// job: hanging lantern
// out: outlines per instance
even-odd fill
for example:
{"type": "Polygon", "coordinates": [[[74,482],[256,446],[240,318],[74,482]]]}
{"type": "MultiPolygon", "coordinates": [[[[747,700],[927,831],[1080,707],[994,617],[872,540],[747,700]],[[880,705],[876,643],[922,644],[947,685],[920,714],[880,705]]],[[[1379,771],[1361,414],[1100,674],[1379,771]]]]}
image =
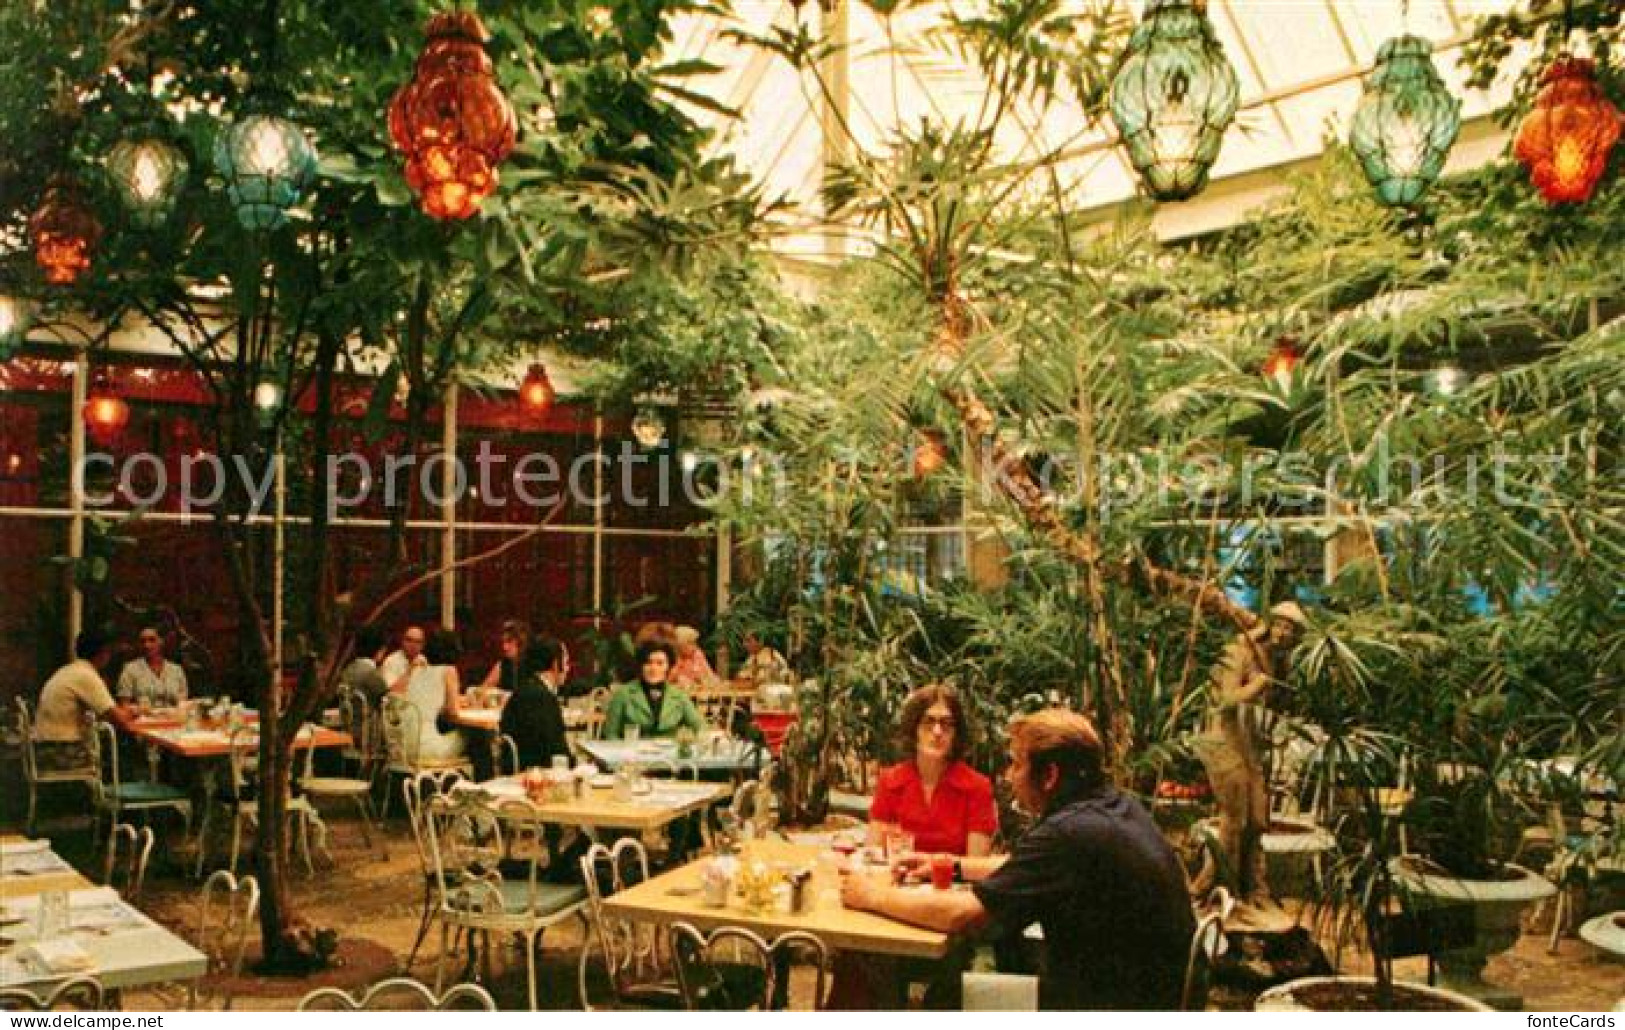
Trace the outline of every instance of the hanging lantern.
{"type": "Polygon", "coordinates": [[[79,194],[70,178],[57,175],[48,186],[41,204],[29,221],[36,259],[48,282],[57,285],[70,285],[91,266],[91,254],[100,238],[102,229],[99,221],[79,194]]]}
{"type": "Polygon", "coordinates": [[[1606,168],[1610,152],[1619,139],[1625,119],[1617,107],[1603,94],[1595,78],[1594,61],[1562,55],[1544,73],[1544,85],[1532,109],[1521,123],[1514,144],[1514,156],[1529,169],[1533,184],[1549,204],[1588,202],[1606,168]]]}
{"type": "Polygon", "coordinates": [[[189,164],[183,152],[173,144],[154,134],[121,141],[108,150],[105,165],[112,186],[133,225],[141,229],[156,229],[169,219],[187,177],[189,164]]]}
{"type": "Polygon", "coordinates": [[[1449,93],[1432,62],[1430,42],[1416,36],[1402,35],[1383,43],[1352,122],[1350,142],[1381,202],[1392,207],[1413,205],[1436,180],[1459,132],[1461,101],[1449,93]]]}
{"type": "Polygon", "coordinates": [[[912,465],[913,475],[919,479],[927,478],[943,468],[947,461],[948,455],[946,441],[942,433],[934,429],[919,432],[914,443],[912,465]]]}
{"type": "Polygon", "coordinates": [[[424,212],[438,220],[470,218],[499,183],[496,166],[507,157],[515,145],[516,123],[514,111],[495,81],[492,65],[482,46],[491,37],[474,12],[461,11],[438,14],[427,25],[428,42],[417,62],[413,77],[393,96],[388,113],[391,138],[406,158],[405,175],[410,186],[419,194],[424,212]]]}
{"type": "Polygon", "coordinates": [[[105,446],[116,440],[128,422],[130,415],[129,405],[114,389],[104,369],[99,372],[83,406],[83,417],[90,435],[96,443],[105,446]]]}
{"type": "Polygon", "coordinates": [[[638,443],[645,449],[653,449],[661,445],[666,435],[666,423],[658,411],[651,407],[644,407],[638,410],[631,423],[631,432],[638,443]]]}
{"type": "Polygon", "coordinates": [[[9,360],[24,343],[33,319],[33,307],[27,300],[17,297],[0,294],[0,363],[9,360]]]}
{"type": "Polygon", "coordinates": [[[1239,104],[1238,80],[1205,13],[1205,0],[1147,0],[1144,17],[1129,40],[1127,57],[1111,87],[1110,106],[1112,117],[1149,195],[1163,201],[1188,199],[1202,190],[1239,104]]]}
{"type": "Polygon", "coordinates": [[[1295,372],[1302,360],[1302,355],[1295,341],[1289,337],[1282,337],[1261,367],[1262,375],[1284,393],[1290,393],[1293,386],[1295,372]]]}
{"type": "Polygon", "coordinates": [[[530,366],[519,390],[519,398],[525,408],[536,414],[544,413],[552,406],[556,398],[556,391],[543,365],[538,363],[530,366]]]}
{"type": "Polygon", "coordinates": [[[268,113],[251,113],[221,131],[215,140],[214,165],[226,181],[228,194],[243,227],[250,230],[271,230],[283,225],[288,210],[296,204],[314,176],[317,155],[298,124],[268,113]]]}

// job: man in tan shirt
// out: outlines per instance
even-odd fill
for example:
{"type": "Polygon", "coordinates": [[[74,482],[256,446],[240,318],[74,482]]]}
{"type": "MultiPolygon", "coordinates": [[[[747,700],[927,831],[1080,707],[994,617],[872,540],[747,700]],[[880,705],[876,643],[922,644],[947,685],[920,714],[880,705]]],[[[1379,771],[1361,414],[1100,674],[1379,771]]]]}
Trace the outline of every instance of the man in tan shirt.
{"type": "Polygon", "coordinates": [[[87,715],[107,719],[122,729],[128,729],[133,717],[129,712],[116,706],[99,670],[111,660],[110,640],[97,629],[86,629],[79,634],[75,648],[76,660],[56,671],[47,681],[40,696],[34,724],[37,757],[42,771],[81,768],[90,764],[86,735],[87,715]]]}

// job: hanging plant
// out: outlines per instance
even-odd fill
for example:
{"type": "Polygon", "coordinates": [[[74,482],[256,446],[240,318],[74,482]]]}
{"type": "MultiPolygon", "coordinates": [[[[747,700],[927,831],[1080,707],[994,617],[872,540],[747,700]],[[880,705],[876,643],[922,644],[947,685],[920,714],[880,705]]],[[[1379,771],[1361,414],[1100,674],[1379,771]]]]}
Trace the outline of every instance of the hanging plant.
{"type": "Polygon", "coordinates": [[[29,229],[37,262],[49,283],[56,285],[71,285],[91,266],[91,255],[101,237],[102,226],[79,192],[73,180],[65,175],[57,175],[50,182],[39,207],[29,220],[29,229]]]}
{"type": "Polygon", "coordinates": [[[1162,201],[1183,200],[1202,192],[1239,103],[1239,82],[1205,13],[1205,0],[1147,0],[1144,17],[1129,40],[1128,55],[1111,87],[1110,110],[1133,164],[1150,196],[1162,201]]]}
{"type": "Polygon", "coordinates": [[[1460,130],[1461,101],[1450,94],[1432,62],[1430,43],[1416,36],[1402,35],[1383,43],[1352,122],[1350,142],[1381,202],[1392,207],[1414,205],[1437,179],[1460,130]]]}
{"type": "Polygon", "coordinates": [[[1520,126],[1514,144],[1514,156],[1528,168],[1533,184],[1549,204],[1587,203],[1605,171],[1610,152],[1619,139],[1625,116],[1602,92],[1596,80],[1594,61],[1561,55],[1543,75],[1543,88],[1520,126]]]}
{"type": "Polygon", "coordinates": [[[509,155],[515,144],[517,126],[514,111],[495,81],[492,65],[482,46],[491,37],[473,12],[461,11],[438,14],[427,24],[428,43],[418,60],[413,77],[395,94],[388,111],[391,139],[406,158],[405,174],[409,184],[420,197],[423,211],[435,219],[463,219],[472,216],[499,184],[497,165],[509,155]]]}

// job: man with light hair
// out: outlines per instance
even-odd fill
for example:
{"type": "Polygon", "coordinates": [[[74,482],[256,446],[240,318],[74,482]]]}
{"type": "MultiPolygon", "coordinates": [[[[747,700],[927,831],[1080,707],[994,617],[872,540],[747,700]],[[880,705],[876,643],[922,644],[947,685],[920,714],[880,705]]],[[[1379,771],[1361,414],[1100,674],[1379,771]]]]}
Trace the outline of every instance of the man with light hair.
{"type": "MultiPolygon", "coordinates": [[[[1038,818],[1009,855],[959,859],[955,870],[973,886],[969,892],[907,890],[857,873],[845,876],[842,894],[845,905],[954,935],[993,925],[1002,933],[1017,932],[1035,922],[1042,925],[1047,953],[1040,988],[1041,1009],[1175,1009],[1180,1003],[1184,967],[1195,925],[1181,863],[1140,803],[1107,781],[1100,739],[1090,721],[1069,710],[1050,709],[1017,719],[1010,727],[1007,781],[1020,808],[1038,818]]],[[[915,856],[898,863],[904,877],[919,877],[929,868],[930,856],[915,856]]]]}

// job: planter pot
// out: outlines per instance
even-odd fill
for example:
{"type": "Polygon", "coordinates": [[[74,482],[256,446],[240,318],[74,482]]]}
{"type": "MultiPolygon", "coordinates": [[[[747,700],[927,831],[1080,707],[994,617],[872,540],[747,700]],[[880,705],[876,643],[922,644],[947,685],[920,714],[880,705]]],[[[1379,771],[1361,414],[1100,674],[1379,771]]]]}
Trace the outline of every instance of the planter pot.
{"type": "MultiPolygon", "coordinates": [[[[1376,980],[1371,977],[1324,976],[1298,979],[1269,989],[1260,994],[1255,1003],[1255,1011],[1267,1012],[1382,1011],[1376,1007],[1374,995],[1376,980]]],[[[1494,1011],[1491,1007],[1473,998],[1447,989],[1397,981],[1394,986],[1395,996],[1389,1011],[1470,1012],[1494,1011]]]]}
{"type": "Polygon", "coordinates": [[[1531,904],[1552,897],[1557,889],[1547,879],[1517,865],[1503,865],[1503,879],[1471,881],[1424,869],[1411,858],[1396,858],[1391,865],[1405,907],[1412,912],[1451,906],[1465,906],[1471,909],[1475,937],[1470,945],[1438,954],[1439,976],[1442,985],[1504,1010],[1522,1009],[1522,996],[1485,981],[1482,974],[1489,957],[1510,949],[1522,934],[1522,915],[1531,904]]]}
{"type": "Polygon", "coordinates": [[[1625,909],[1595,917],[1583,924],[1579,932],[1581,938],[1607,956],[1617,960],[1625,960],[1625,909]]]}

